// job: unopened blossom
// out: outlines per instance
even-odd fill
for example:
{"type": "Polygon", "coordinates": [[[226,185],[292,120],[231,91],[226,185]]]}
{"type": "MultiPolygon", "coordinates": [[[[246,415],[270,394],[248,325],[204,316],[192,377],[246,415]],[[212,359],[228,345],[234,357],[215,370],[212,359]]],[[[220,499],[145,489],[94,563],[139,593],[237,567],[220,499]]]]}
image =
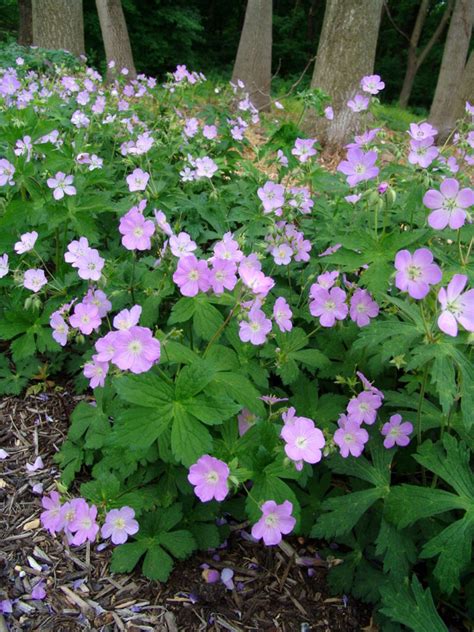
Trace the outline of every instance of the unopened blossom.
{"type": "Polygon", "coordinates": [[[103,387],[105,383],[105,379],[109,369],[109,364],[106,362],[99,362],[93,357],[91,361],[86,363],[84,366],[83,371],[84,376],[89,379],[89,384],[90,388],[94,389],[98,387],[103,387]]]}
{"type": "Polygon", "coordinates": [[[242,342],[250,342],[254,345],[260,345],[265,343],[268,335],[272,328],[271,320],[268,319],[263,311],[257,308],[252,308],[247,315],[247,320],[242,320],[239,324],[239,337],[242,342]]]}
{"type": "Polygon", "coordinates": [[[420,124],[411,123],[409,127],[408,133],[414,141],[415,140],[420,141],[433,138],[439,133],[430,123],[425,122],[420,124]]]}
{"type": "Polygon", "coordinates": [[[351,99],[347,102],[347,106],[355,113],[367,110],[370,102],[370,98],[363,95],[357,94],[351,99]]]}
{"type": "Polygon", "coordinates": [[[341,415],[338,421],[339,428],[336,431],[334,435],[334,442],[339,447],[341,456],[346,459],[350,454],[353,456],[357,457],[361,455],[368,440],[369,436],[366,430],[361,428],[360,424],[347,418],[345,415],[341,415]]]}
{"type": "Polygon", "coordinates": [[[382,81],[380,76],[375,74],[376,75],[372,75],[364,76],[361,81],[360,84],[362,90],[372,95],[375,95],[385,88],[385,83],[382,81]]]}
{"type": "Polygon", "coordinates": [[[273,405],[277,403],[288,401],[288,398],[284,397],[284,398],[274,395],[270,394],[271,395],[264,395],[259,397],[259,399],[268,405],[273,405]]]}
{"type": "Polygon", "coordinates": [[[287,302],[283,297],[279,297],[275,302],[273,310],[273,317],[281,332],[286,332],[291,330],[293,326],[291,319],[293,315],[292,311],[287,302]]]}
{"type": "Polygon", "coordinates": [[[98,308],[92,304],[79,303],[75,305],[74,312],[69,319],[70,325],[75,328],[78,328],[81,333],[85,335],[91,334],[93,330],[99,328],[101,324],[101,320],[98,308]]]}
{"type": "Polygon", "coordinates": [[[350,318],[360,327],[368,326],[371,318],[375,318],[379,312],[379,306],[368,291],[364,289],[357,289],[351,298],[350,305],[350,318]]]}
{"type": "Polygon", "coordinates": [[[30,269],[25,272],[23,282],[23,286],[27,289],[31,290],[35,293],[39,292],[43,286],[47,284],[47,279],[45,273],[42,269],[30,269]]]}
{"type": "Polygon", "coordinates": [[[361,194],[354,194],[346,196],[345,195],[344,199],[351,204],[356,204],[361,198],[362,197],[361,194]]]}
{"type": "Polygon", "coordinates": [[[460,274],[455,274],[446,288],[440,288],[438,295],[438,300],[441,306],[441,313],[438,319],[438,326],[446,334],[454,337],[457,336],[459,323],[466,331],[474,332],[474,288],[462,293],[468,281],[468,276],[460,274]]]}
{"type": "Polygon", "coordinates": [[[139,168],[136,168],[131,174],[127,176],[126,181],[130,192],[140,191],[144,191],[148,183],[150,177],[149,173],[145,172],[139,168]]]}
{"type": "Polygon", "coordinates": [[[347,154],[347,160],[341,161],[336,169],[347,176],[347,182],[351,187],[356,185],[361,182],[377,177],[380,169],[374,165],[377,159],[377,153],[374,149],[364,153],[360,148],[349,148],[347,154]]]}
{"type": "Polygon", "coordinates": [[[100,317],[103,319],[112,308],[112,304],[108,299],[106,293],[99,289],[94,289],[90,288],[87,293],[84,297],[82,302],[88,304],[93,304],[98,308],[100,317]]]}
{"type": "Polygon", "coordinates": [[[14,151],[15,155],[19,156],[26,155],[26,160],[28,163],[31,159],[33,148],[32,140],[30,136],[26,135],[21,139],[17,140],[14,151]]]}
{"type": "Polygon", "coordinates": [[[143,251],[151,248],[151,238],[155,230],[155,225],[153,221],[145,218],[142,212],[136,207],[132,207],[120,220],[119,231],[122,235],[122,245],[129,250],[136,250],[143,251]]]}
{"type": "Polygon", "coordinates": [[[137,533],[139,529],[139,525],[135,518],[135,512],[131,507],[125,506],[119,509],[113,509],[108,512],[101,530],[101,534],[103,538],[111,538],[112,543],[117,545],[125,543],[130,535],[133,535],[137,533]]]}
{"type": "Polygon", "coordinates": [[[197,244],[193,241],[188,233],[184,232],[181,232],[177,235],[172,235],[169,240],[170,249],[173,255],[180,258],[192,254],[197,248],[197,244]]]}
{"type": "Polygon", "coordinates": [[[424,205],[432,211],[428,217],[428,223],[432,228],[440,230],[448,226],[453,229],[461,228],[465,223],[467,215],[467,209],[474,204],[474,190],[471,188],[464,188],[460,190],[459,182],[453,178],[445,178],[440,185],[440,191],[432,189],[426,192],[423,198],[424,205]]]}
{"type": "Polygon", "coordinates": [[[76,195],[76,189],[73,185],[74,177],[71,175],[66,176],[66,174],[62,172],[57,172],[54,177],[47,179],[47,184],[50,189],[53,189],[53,196],[55,200],[59,200],[63,199],[65,195],[70,196],[76,195]]]}
{"type": "Polygon", "coordinates": [[[41,501],[42,506],[44,510],[40,516],[41,523],[44,529],[48,530],[50,534],[54,536],[62,528],[61,521],[61,506],[60,496],[57,491],[52,491],[49,496],[44,496],[41,501]]]}
{"type": "Polygon", "coordinates": [[[97,513],[97,509],[95,505],[89,506],[84,499],[77,499],[80,501],[75,508],[75,516],[69,525],[69,530],[74,534],[71,540],[72,545],[81,545],[87,541],[94,542],[99,531],[99,526],[96,521],[97,513]]]}
{"type": "Polygon", "coordinates": [[[288,200],[288,204],[303,214],[307,214],[311,213],[311,210],[314,205],[310,192],[306,187],[293,187],[289,190],[292,195],[292,197],[288,200]]]}
{"type": "Polygon", "coordinates": [[[196,175],[197,177],[201,178],[205,177],[210,179],[217,172],[218,168],[217,164],[209,157],[205,157],[195,159],[196,175]]]}
{"type": "Polygon", "coordinates": [[[382,182],[378,185],[377,189],[378,193],[382,195],[385,194],[389,187],[389,183],[387,182],[382,182]]]}
{"type": "Polygon", "coordinates": [[[0,278],[4,277],[8,274],[9,270],[9,259],[8,254],[4,254],[0,256],[0,278]]]}
{"type": "Polygon", "coordinates": [[[271,181],[267,181],[263,187],[261,187],[257,190],[257,194],[263,204],[264,212],[266,214],[279,209],[284,203],[284,189],[283,185],[275,183],[271,181]]]}
{"type": "Polygon", "coordinates": [[[383,400],[385,396],[384,396],[383,392],[376,388],[366,377],[362,372],[358,371],[357,370],[356,374],[363,386],[365,391],[369,391],[375,395],[381,400],[383,400]]]}
{"type": "Polygon", "coordinates": [[[288,167],[289,161],[288,163],[288,159],[284,153],[280,148],[277,152],[277,159],[281,166],[284,167],[288,167]]]}
{"type": "Polygon", "coordinates": [[[356,397],[352,398],[348,404],[347,409],[348,417],[350,421],[354,421],[359,424],[365,423],[371,425],[376,422],[377,410],[382,406],[382,400],[375,394],[368,391],[363,391],[356,397]]]}
{"type": "Polygon", "coordinates": [[[69,328],[67,324],[62,315],[61,315],[56,311],[51,315],[50,320],[50,325],[53,330],[52,336],[55,341],[62,346],[66,346],[67,342],[69,328]]]}
{"type": "Polygon", "coordinates": [[[334,118],[334,111],[332,107],[331,106],[327,106],[324,110],[324,115],[327,120],[333,120],[334,118]]]}
{"type": "Polygon", "coordinates": [[[256,422],[258,418],[255,414],[248,410],[249,409],[244,408],[240,413],[237,418],[238,422],[238,426],[239,436],[243,436],[256,422]]]}
{"type": "Polygon", "coordinates": [[[329,290],[320,287],[310,288],[312,300],[309,305],[310,313],[314,316],[320,318],[320,324],[324,327],[331,327],[335,325],[336,320],[344,320],[348,312],[348,307],[346,303],[346,293],[340,288],[334,287],[329,290]]]}
{"type": "Polygon", "coordinates": [[[138,324],[142,311],[142,307],[139,305],[134,305],[130,310],[126,309],[122,310],[114,317],[113,321],[113,325],[115,329],[120,330],[126,330],[138,324]]]}
{"type": "Polygon", "coordinates": [[[314,424],[312,420],[304,418],[297,418],[293,423],[285,424],[282,429],[280,435],[285,442],[285,454],[292,460],[297,462],[302,461],[313,464],[319,462],[323,456],[321,451],[325,444],[325,440],[322,432],[314,424]]]}
{"type": "Polygon", "coordinates": [[[149,328],[138,326],[134,326],[129,329],[115,332],[114,337],[114,344],[115,352],[112,359],[113,363],[121,370],[129,370],[133,373],[138,374],[148,371],[155,363],[159,361],[161,350],[160,343],[155,337],[149,328]]]}
{"type": "Polygon", "coordinates": [[[228,479],[230,472],[228,465],[222,461],[209,455],[204,455],[199,458],[197,462],[190,467],[187,479],[194,487],[194,491],[197,497],[203,502],[207,502],[213,499],[219,501],[223,501],[229,492],[228,479]]]}
{"type": "Polygon", "coordinates": [[[170,225],[167,220],[165,214],[160,210],[154,209],[155,220],[157,225],[166,235],[170,236],[174,235],[170,225]]]}
{"type": "Polygon", "coordinates": [[[214,293],[218,294],[222,294],[225,289],[232,291],[237,283],[237,277],[236,275],[237,267],[235,262],[217,258],[213,258],[212,265],[208,278],[209,282],[214,293]]]}
{"type": "Polygon", "coordinates": [[[405,421],[403,423],[401,415],[397,414],[391,416],[388,422],[383,425],[381,433],[385,438],[383,444],[385,448],[389,449],[397,445],[401,447],[404,447],[408,445],[410,441],[409,435],[413,432],[413,427],[412,423],[405,421]]]}
{"type": "Polygon", "coordinates": [[[412,255],[408,250],[402,250],[397,253],[395,259],[395,267],[397,271],[395,278],[395,284],[398,289],[402,291],[407,291],[412,298],[421,299],[425,297],[428,293],[431,285],[435,285],[441,281],[442,275],[441,269],[433,261],[433,256],[430,250],[426,248],[417,249],[412,255]]]}
{"type": "Polygon", "coordinates": [[[206,292],[210,287],[208,263],[204,260],[199,260],[193,255],[188,255],[179,259],[177,268],[173,275],[173,280],[178,286],[182,295],[190,297],[194,296],[201,292],[206,292]]]}
{"type": "Polygon", "coordinates": [[[13,185],[15,184],[13,178],[15,171],[15,167],[6,159],[2,158],[0,161],[0,186],[5,186],[6,184],[13,185]]]}
{"type": "Polygon", "coordinates": [[[265,545],[269,546],[279,544],[282,539],[282,535],[287,535],[292,531],[296,523],[296,519],[292,516],[293,506],[291,502],[287,500],[279,505],[274,500],[270,500],[263,503],[261,507],[262,515],[258,522],[253,525],[251,533],[255,539],[263,539],[265,545]]]}
{"type": "Polygon", "coordinates": [[[298,158],[301,163],[305,163],[310,157],[315,156],[317,152],[314,146],[316,139],[304,139],[298,138],[295,140],[295,144],[291,151],[292,154],[298,158]]]}
{"type": "Polygon", "coordinates": [[[419,141],[413,140],[410,141],[410,151],[408,155],[408,162],[414,165],[418,165],[423,168],[429,167],[439,154],[439,150],[434,144],[434,138],[428,138],[419,141]]]}

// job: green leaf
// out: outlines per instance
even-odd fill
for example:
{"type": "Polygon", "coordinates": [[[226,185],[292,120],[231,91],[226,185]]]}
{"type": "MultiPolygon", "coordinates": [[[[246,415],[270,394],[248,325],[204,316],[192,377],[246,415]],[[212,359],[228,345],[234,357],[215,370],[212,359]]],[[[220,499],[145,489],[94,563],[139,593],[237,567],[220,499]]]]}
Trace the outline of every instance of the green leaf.
{"type": "Polygon", "coordinates": [[[182,297],[177,302],[173,307],[171,311],[170,317],[168,321],[168,325],[173,325],[179,323],[186,322],[192,318],[194,314],[195,310],[195,303],[192,298],[182,297]]]}
{"type": "Polygon", "coordinates": [[[196,543],[192,534],[186,530],[179,530],[168,533],[164,533],[160,535],[159,540],[160,544],[164,547],[175,557],[179,559],[184,559],[190,555],[196,548],[196,543]]]}
{"type": "Polygon", "coordinates": [[[259,520],[262,514],[260,507],[266,500],[273,500],[278,504],[282,504],[285,500],[289,500],[293,505],[293,510],[292,514],[298,521],[300,512],[300,505],[292,489],[283,481],[279,477],[263,475],[256,475],[251,491],[251,497],[249,496],[246,501],[246,510],[251,521],[255,522],[259,520]]]}
{"type": "Polygon", "coordinates": [[[409,534],[398,529],[382,518],[379,533],[376,540],[376,554],[382,557],[384,572],[389,574],[395,581],[402,582],[404,578],[408,577],[410,569],[417,559],[416,548],[409,534]]]}
{"type": "Polygon", "coordinates": [[[415,632],[448,632],[448,629],[437,613],[429,588],[425,592],[415,575],[413,577],[411,589],[405,584],[396,583],[390,584],[381,588],[382,600],[382,604],[381,612],[393,620],[406,626],[415,632]]]}
{"type": "Polygon", "coordinates": [[[136,542],[126,543],[114,548],[111,559],[111,563],[110,567],[112,572],[117,573],[124,573],[131,572],[135,567],[142,556],[143,556],[147,549],[145,542],[138,541],[136,542]]]}
{"type": "Polygon", "coordinates": [[[204,340],[209,341],[224,323],[224,319],[220,311],[209,302],[205,300],[197,299],[195,303],[195,310],[193,322],[196,333],[204,340]]]}
{"type": "Polygon", "coordinates": [[[227,393],[237,402],[257,415],[263,417],[265,414],[265,408],[262,401],[259,399],[260,393],[251,382],[250,380],[243,375],[233,372],[218,372],[212,382],[210,388],[215,384],[224,386],[227,393]]]}
{"type": "Polygon", "coordinates": [[[154,544],[148,549],[144,559],[142,569],[145,576],[150,579],[159,581],[166,582],[170,574],[173,567],[173,560],[158,544],[154,544]]]}
{"type": "Polygon", "coordinates": [[[106,415],[99,406],[94,406],[85,402],[80,402],[74,410],[71,416],[72,423],[70,428],[68,438],[75,443],[84,437],[84,444],[86,448],[94,449],[100,448],[104,445],[106,438],[110,432],[110,424],[106,415]]]}
{"type": "Polygon", "coordinates": [[[186,410],[205,424],[210,425],[220,424],[241,411],[242,406],[225,397],[218,397],[206,396],[202,394],[186,402],[186,410]]]}
{"type": "Polygon", "coordinates": [[[429,517],[455,509],[461,509],[465,508],[465,503],[456,495],[446,491],[442,490],[406,484],[393,487],[386,501],[385,507],[389,519],[397,524],[401,528],[408,526],[423,518],[429,517]]]}
{"type": "Polygon", "coordinates": [[[129,375],[116,377],[114,381],[115,388],[120,398],[129,403],[144,407],[157,408],[169,403],[173,401],[174,394],[173,388],[160,377],[151,371],[138,375],[129,375]]]}
{"type": "Polygon", "coordinates": [[[322,505],[322,509],[326,512],[321,514],[311,532],[311,537],[318,537],[329,538],[346,534],[354,527],[365,512],[378,500],[384,496],[384,490],[379,488],[373,488],[359,491],[358,491],[339,497],[328,498],[322,505]]]}
{"type": "Polygon", "coordinates": [[[170,424],[172,419],[173,409],[171,404],[166,404],[155,410],[144,407],[135,407],[128,409],[121,410],[115,422],[113,429],[112,437],[114,445],[141,450],[148,448],[158,439],[170,424]]]}
{"type": "Polygon", "coordinates": [[[175,395],[177,400],[180,401],[193,397],[202,391],[211,381],[216,373],[215,367],[210,363],[202,359],[182,368],[178,376],[175,385],[175,395]]]}
{"type": "Polygon", "coordinates": [[[187,467],[196,462],[198,458],[204,454],[212,452],[212,438],[208,430],[200,421],[188,414],[182,405],[178,402],[175,402],[173,410],[173,422],[171,436],[171,446],[173,454],[177,460],[187,467]]]}
{"type": "Polygon", "coordinates": [[[457,392],[455,368],[451,357],[439,350],[435,357],[431,370],[431,382],[435,385],[443,412],[446,416],[450,410],[457,392]]]}

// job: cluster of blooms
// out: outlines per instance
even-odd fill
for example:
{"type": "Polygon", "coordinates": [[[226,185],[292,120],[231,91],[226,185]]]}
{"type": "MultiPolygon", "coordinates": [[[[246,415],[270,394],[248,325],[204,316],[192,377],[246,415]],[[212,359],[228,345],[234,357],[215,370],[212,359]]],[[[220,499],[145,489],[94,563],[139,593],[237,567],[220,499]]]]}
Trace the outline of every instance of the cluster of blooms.
{"type": "Polygon", "coordinates": [[[284,221],[280,221],[275,224],[272,232],[265,237],[265,241],[269,244],[267,249],[271,254],[276,265],[289,265],[293,258],[297,262],[307,262],[310,258],[311,242],[304,238],[304,234],[296,229],[295,225],[284,221]]]}
{"type": "Polygon", "coordinates": [[[105,260],[100,255],[98,250],[91,248],[86,237],[80,237],[79,240],[73,240],[68,246],[64,258],[66,262],[71,264],[73,268],[77,269],[78,276],[82,279],[87,280],[98,281],[101,276],[102,270],[105,264],[105,260]]]}
{"type": "Polygon", "coordinates": [[[310,286],[310,299],[309,308],[312,315],[318,318],[322,327],[333,327],[337,320],[344,320],[349,313],[351,320],[361,327],[369,325],[371,318],[375,318],[379,312],[379,306],[368,291],[360,288],[356,288],[350,299],[350,305],[346,304],[347,294],[342,288],[334,286],[339,275],[337,271],[323,273],[317,277],[317,282],[310,286]]]}
{"type": "Polygon", "coordinates": [[[168,81],[162,86],[172,92],[174,92],[178,87],[182,87],[188,85],[194,85],[206,80],[206,78],[203,73],[194,71],[189,71],[184,63],[183,65],[178,65],[175,71],[171,73],[168,81]]]}
{"type": "Polygon", "coordinates": [[[275,183],[269,180],[261,187],[257,190],[257,194],[262,203],[264,215],[272,213],[279,217],[283,214],[283,208],[286,203],[290,208],[304,215],[310,214],[314,204],[308,187],[290,187],[285,196],[285,189],[283,185],[275,183]]]}
{"type": "Polygon", "coordinates": [[[188,154],[187,161],[190,166],[185,166],[180,172],[182,182],[203,180],[204,178],[211,179],[218,170],[218,165],[208,156],[194,158],[188,154]]]}
{"type": "Polygon", "coordinates": [[[354,112],[358,113],[367,110],[370,104],[370,99],[372,95],[376,95],[385,88],[385,84],[379,75],[370,75],[362,78],[360,84],[361,89],[365,94],[357,94],[347,102],[347,106],[354,112]]]}
{"type": "Polygon", "coordinates": [[[434,144],[437,131],[431,124],[427,123],[416,124],[412,123],[408,132],[410,136],[410,150],[408,156],[408,161],[414,165],[418,165],[423,168],[427,168],[439,155],[439,150],[434,144]]]}
{"type": "Polygon", "coordinates": [[[122,544],[126,542],[129,536],[137,533],[139,529],[138,523],[135,519],[135,513],[133,509],[127,506],[117,509],[110,510],[106,515],[102,528],[97,522],[97,508],[94,504],[90,506],[84,498],[76,498],[62,503],[58,492],[52,491],[49,496],[43,496],[42,501],[43,511],[40,517],[41,525],[53,536],[60,532],[64,533],[70,545],[83,545],[86,541],[94,542],[99,532],[104,539],[110,538],[113,544],[122,544]]]}

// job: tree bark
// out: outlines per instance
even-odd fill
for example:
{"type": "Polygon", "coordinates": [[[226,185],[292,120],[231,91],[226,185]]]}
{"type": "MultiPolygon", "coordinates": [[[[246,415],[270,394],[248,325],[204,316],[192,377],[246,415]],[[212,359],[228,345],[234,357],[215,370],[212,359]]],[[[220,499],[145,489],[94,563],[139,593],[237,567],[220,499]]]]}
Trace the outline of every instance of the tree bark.
{"type": "Polygon", "coordinates": [[[444,141],[456,124],[456,103],[452,101],[459,93],[468,53],[474,18],[474,0],[456,0],[448,32],[436,88],[429,116],[429,122],[439,130],[438,141],[444,141]]]}
{"type": "Polygon", "coordinates": [[[434,45],[440,37],[450,17],[453,7],[453,0],[449,0],[444,13],[440,21],[431,38],[421,52],[417,55],[417,48],[423,27],[429,7],[430,0],[422,0],[413,31],[409,43],[407,68],[402,88],[399,99],[400,106],[405,108],[408,104],[417,72],[434,45]]]}
{"type": "Polygon", "coordinates": [[[239,79],[244,83],[253,104],[260,109],[267,109],[270,101],[271,79],[272,33],[272,0],[248,0],[244,23],[241,35],[237,54],[232,75],[232,82],[236,83],[239,79]]]}
{"type": "Polygon", "coordinates": [[[32,0],[33,26],[33,44],[47,49],[66,50],[78,57],[85,52],[82,0],[32,0]]]}
{"type": "Polygon", "coordinates": [[[24,46],[30,46],[33,42],[32,10],[32,4],[31,0],[19,0],[18,6],[19,10],[19,19],[18,44],[24,46]]]}
{"type": "Polygon", "coordinates": [[[311,112],[306,116],[304,124],[308,131],[316,135],[321,142],[330,146],[339,146],[347,142],[357,127],[360,115],[351,111],[347,106],[347,101],[360,90],[359,83],[363,76],[373,73],[374,64],[383,0],[328,0],[326,7],[311,87],[323,89],[331,98],[334,111],[334,118],[331,122],[324,119],[315,120],[311,112]]]}
{"type": "Polygon", "coordinates": [[[127,27],[122,7],[121,0],[96,0],[96,4],[98,13],[107,62],[115,61],[115,69],[108,68],[107,75],[109,80],[123,68],[127,68],[129,72],[128,77],[133,78],[137,77],[127,27]]]}
{"type": "Polygon", "coordinates": [[[474,105],[474,49],[470,54],[464,69],[458,93],[456,107],[454,111],[454,117],[456,121],[466,116],[465,107],[467,101],[474,105]]]}

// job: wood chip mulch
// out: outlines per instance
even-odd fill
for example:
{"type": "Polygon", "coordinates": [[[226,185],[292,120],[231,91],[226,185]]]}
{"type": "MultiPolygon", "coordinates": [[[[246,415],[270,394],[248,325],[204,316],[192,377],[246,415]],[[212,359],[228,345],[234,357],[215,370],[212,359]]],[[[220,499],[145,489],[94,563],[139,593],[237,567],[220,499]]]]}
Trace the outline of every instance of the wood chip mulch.
{"type": "Polygon", "coordinates": [[[152,582],[135,573],[128,575],[114,575],[109,570],[110,547],[98,551],[96,545],[70,548],[61,538],[53,538],[39,526],[41,484],[45,493],[54,488],[53,481],[59,474],[52,458],[66,436],[69,414],[80,398],[67,391],[30,395],[23,398],[7,397],[0,400],[0,447],[10,455],[0,462],[0,614],[7,599],[13,610],[0,615],[0,632],[35,631],[74,632],[83,630],[141,632],[224,631],[341,632],[361,631],[376,632],[367,607],[345,596],[335,598],[329,594],[325,580],[328,567],[338,560],[323,560],[317,555],[315,545],[295,538],[285,541],[278,547],[267,548],[244,538],[240,529],[235,529],[226,546],[214,551],[200,553],[177,565],[167,584],[152,582]],[[202,579],[203,563],[216,570],[230,568],[234,573],[234,590],[227,589],[221,581],[209,585],[202,579]],[[47,596],[41,600],[31,599],[31,591],[41,581],[47,596]],[[28,473],[26,464],[33,464],[40,455],[45,467],[28,473]]]}

